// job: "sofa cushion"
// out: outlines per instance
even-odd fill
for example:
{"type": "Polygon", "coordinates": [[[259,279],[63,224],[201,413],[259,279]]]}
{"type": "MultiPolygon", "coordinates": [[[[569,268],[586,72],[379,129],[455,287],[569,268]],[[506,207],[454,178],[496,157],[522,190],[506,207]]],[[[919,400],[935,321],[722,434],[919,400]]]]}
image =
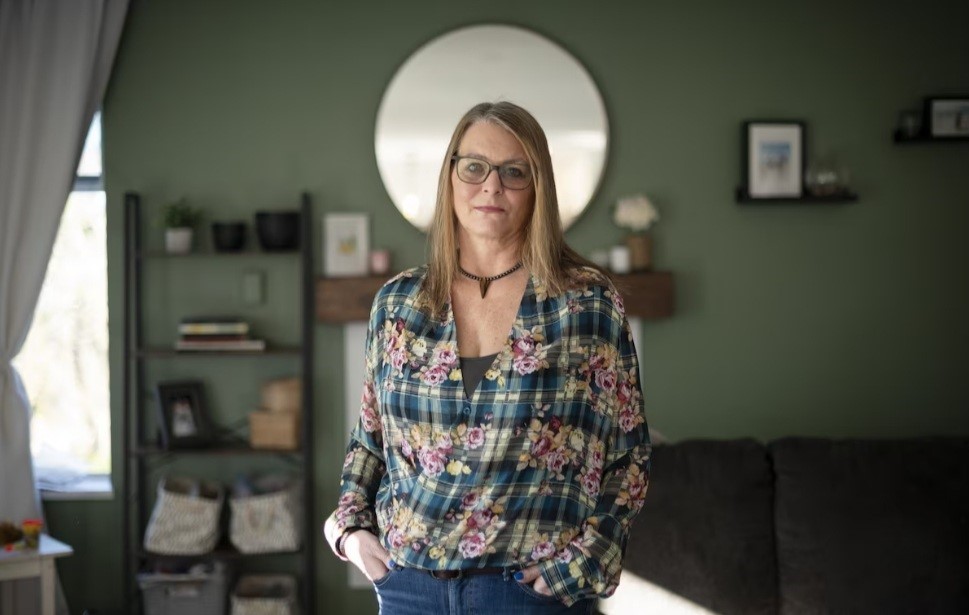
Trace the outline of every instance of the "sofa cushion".
{"type": "Polygon", "coordinates": [[[781,613],[787,615],[811,613],[949,613],[969,612],[969,440],[949,438],[916,438],[897,440],[836,440],[805,438],[786,438],[769,443],[776,474],[776,518],[781,613]]]}
{"type": "Polygon", "coordinates": [[[739,614],[776,613],[776,575],[772,521],[773,487],[766,447],[751,439],[736,440],[694,440],[654,447],[650,483],[644,506],[630,530],[619,587],[614,597],[600,602],[600,610],[605,613],[697,613],[696,605],[721,615],[739,614]]]}

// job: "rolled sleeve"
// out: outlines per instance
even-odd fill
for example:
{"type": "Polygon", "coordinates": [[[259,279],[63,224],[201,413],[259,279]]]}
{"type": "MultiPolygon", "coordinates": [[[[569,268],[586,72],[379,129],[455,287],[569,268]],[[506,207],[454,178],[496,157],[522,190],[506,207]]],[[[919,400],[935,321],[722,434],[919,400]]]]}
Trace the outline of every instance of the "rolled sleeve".
{"type": "Polygon", "coordinates": [[[380,408],[375,390],[375,374],[379,359],[378,348],[379,329],[375,325],[378,310],[375,303],[367,335],[365,380],[360,405],[360,417],[351,433],[340,479],[340,494],[337,507],[331,514],[333,533],[338,536],[350,528],[359,527],[378,533],[378,526],[374,505],[377,492],[386,470],[386,462],[383,450],[383,433],[380,408]]]}

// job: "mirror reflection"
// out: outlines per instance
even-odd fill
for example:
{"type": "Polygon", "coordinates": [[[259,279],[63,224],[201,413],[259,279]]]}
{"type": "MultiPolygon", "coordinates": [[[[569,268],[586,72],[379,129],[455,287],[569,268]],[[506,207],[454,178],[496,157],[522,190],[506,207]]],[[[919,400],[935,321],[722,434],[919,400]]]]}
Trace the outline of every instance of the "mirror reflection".
{"type": "Polygon", "coordinates": [[[390,197],[403,216],[417,228],[426,231],[432,217],[440,168],[452,130],[463,114],[478,102],[508,100],[530,110],[546,132],[552,157],[561,216],[564,227],[568,228],[588,205],[603,174],[607,152],[608,128],[606,113],[599,91],[583,66],[565,50],[538,34],[521,28],[502,25],[477,25],[453,31],[424,44],[403,64],[389,84],[378,110],[375,133],[375,152],[381,178],[390,197]]]}

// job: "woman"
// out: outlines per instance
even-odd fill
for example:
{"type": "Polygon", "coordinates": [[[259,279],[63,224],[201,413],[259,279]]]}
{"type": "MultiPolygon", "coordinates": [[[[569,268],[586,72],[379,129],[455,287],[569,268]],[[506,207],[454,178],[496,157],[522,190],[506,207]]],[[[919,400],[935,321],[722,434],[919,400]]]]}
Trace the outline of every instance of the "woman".
{"type": "Polygon", "coordinates": [[[563,242],[548,144],[539,123],[520,106],[504,102],[474,106],[458,123],[444,159],[430,235],[430,264],[398,274],[378,292],[371,314],[361,414],[344,461],[339,506],[326,522],[325,533],[337,556],[356,565],[375,585],[381,613],[591,613],[597,596],[611,596],[618,582],[629,524],[641,507],[648,483],[650,448],[635,350],[621,299],[607,278],[563,242]]]}

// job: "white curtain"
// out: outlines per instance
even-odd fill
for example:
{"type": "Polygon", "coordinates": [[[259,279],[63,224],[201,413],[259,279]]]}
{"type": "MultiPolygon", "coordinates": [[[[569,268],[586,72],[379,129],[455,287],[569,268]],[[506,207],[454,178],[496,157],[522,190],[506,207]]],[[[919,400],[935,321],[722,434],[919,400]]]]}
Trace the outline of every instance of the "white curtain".
{"type": "MultiPolygon", "coordinates": [[[[40,515],[39,499],[35,488],[30,451],[29,422],[31,411],[23,384],[12,364],[28,333],[63,209],[71,189],[83,142],[96,109],[100,106],[122,30],[129,0],[0,0],[0,519],[19,520],[40,515]]],[[[16,609],[16,613],[33,613],[37,606],[16,609]]]]}

